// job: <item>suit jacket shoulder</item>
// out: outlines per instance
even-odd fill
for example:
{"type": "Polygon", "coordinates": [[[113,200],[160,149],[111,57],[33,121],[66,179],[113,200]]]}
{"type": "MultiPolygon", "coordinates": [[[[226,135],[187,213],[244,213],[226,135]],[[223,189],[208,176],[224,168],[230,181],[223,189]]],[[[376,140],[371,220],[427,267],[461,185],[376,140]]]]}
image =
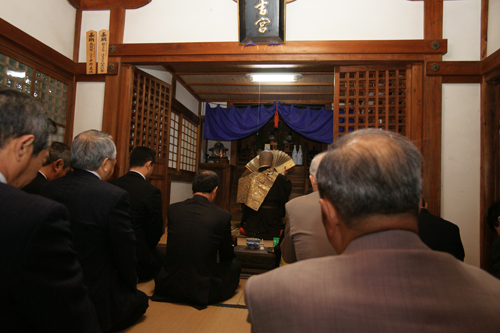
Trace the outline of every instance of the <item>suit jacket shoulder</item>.
{"type": "Polygon", "coordinates": [[[422,332],[431,327],[440,332],[467,332],[472,331],[497,332],[500,325],[500,281],[478,268],[467,265],[451,257],[447,254],[429,250],[414,234],[404,231],[386,231],[360,237],[350,243],[342,255],[306,260],[279,268],[264,274],[252,276],[247,282],[244,292],[249,313],[248,318],[254,332],[294,331],[343,332],[422,332]],[[364,320],[352,320],[352,318],[364,318],[364,320]]]}
{"type": "Polygon", "coordinates": [[[427,209],[422,209],[418,217],[419,235],[422,241],[433,250],[445,252],[449,253],[463,262],[465,255],[463,245],[461,240],[459,228],[454,224],[430,213],[427,209]]]}
{"type": "Polygon", "coordinates": [[[73,248],[72,239],[68,219],[68,211],[63,205],[37,195],[30,195],[9,185],[0,184],[0,215],[2,219],[0,226],[0,266],[9,274],[0,274],[0,308],[3,309],[0,315],[0,327],[7,332],[22,331],[71,332],[95,332],[99,331],[95,310],[87,295],[82,271],[73,248]],[[40,309],[50,309],[50,311],[44,311],[40,309]]]}
{"type": "Polygon", "coordinates": [[[42,186],[48,182],[46,178],[39,172],[38,172],[36,176],[29,184],[21,189],[27,193],[34,194],[40,194],[40,193],[42,186]]]}

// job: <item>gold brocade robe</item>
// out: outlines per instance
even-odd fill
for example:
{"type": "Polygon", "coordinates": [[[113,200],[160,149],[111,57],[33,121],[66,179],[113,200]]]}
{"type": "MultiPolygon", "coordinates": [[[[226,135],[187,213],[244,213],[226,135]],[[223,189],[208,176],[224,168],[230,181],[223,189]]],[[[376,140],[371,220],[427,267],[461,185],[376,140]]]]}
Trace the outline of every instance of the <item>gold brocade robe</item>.
{"type": "Polygon", "coordinates": [[[254,210],[257,211],[266,197],[269,191],[273,185],[279,174],[275,169],[272,167],[261,172],[256,171],[249,174],[245,172],[238,182],[237,203],[242,203],[254,210]]]}

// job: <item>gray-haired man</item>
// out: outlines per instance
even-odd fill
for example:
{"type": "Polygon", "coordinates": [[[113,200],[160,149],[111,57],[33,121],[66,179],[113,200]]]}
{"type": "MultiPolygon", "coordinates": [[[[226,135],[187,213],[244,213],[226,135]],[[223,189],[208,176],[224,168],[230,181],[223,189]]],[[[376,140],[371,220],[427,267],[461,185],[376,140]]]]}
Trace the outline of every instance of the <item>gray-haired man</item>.
{"type": "Polygon", "coordinates": [[[422,158],[418,148],[400,134],[379,130],[360,130],[340,138],[322,160],[317,175],[324,224],[328,239],[339,255],[301,261],[249,279],[245,288],[245,299],[253,332],[291,331],[332,332],[498,332],[500,324],[500,281],[479,268],[467,265],[444,253],[430,250],[418,237],[418,212],[422,189],[422,158]]]}
{"type": "Polygon", "coordinates": [[[95,130],[90,130],[79,134],[74,140],[71,149],[71,163],[74,171],[70,174],[47,183],[42,189],[43,195],[62,203],[69,209],[71,226],[74,236],[75,249],[84,272],[85,282],[89,289],[89,295],[96,308],[100,325],[103,331],[116,331],[125,329],[141,317],[148,307],[148,297],[136,288],[136,256],[135,252],[136,240],[130,221],[129,208],[129,193],[104,181],[110,178],[113,173],[116,160],[116,148],[110,134],[95,130]]]}

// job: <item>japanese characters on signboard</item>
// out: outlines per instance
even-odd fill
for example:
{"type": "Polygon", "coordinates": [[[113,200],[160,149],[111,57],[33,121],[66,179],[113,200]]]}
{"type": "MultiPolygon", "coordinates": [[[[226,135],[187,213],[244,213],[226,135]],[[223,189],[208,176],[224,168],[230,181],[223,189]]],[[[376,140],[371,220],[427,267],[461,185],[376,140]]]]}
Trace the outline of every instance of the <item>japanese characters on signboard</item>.
{"type": "Polygon", "coordinates": [[[240,43],[246,43],[250,41],[257,43],[261,43],[274,42],[281,43],[285,42],[285,0],[238,0],[239,18],[239,39],[240,43]]]}
{"type": "Polygon", "coordinates": [[[106,74],[108,65],[109,45],[109,30],[103,29],[98,32],[93,30],[86,31],[86,74],[106,74]]]}

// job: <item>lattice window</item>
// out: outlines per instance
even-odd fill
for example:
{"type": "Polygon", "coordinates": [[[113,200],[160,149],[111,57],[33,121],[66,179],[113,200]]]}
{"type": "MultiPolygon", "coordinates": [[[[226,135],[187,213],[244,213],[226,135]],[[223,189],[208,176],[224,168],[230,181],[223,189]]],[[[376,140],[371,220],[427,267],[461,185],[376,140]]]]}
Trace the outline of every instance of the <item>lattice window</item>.
{"type": "Polygon", "coordinates": [[[371,70],[341,70],[336,73],[336,100],[334,123],[334,138],[361,128],[380,128],[406,135],[407,118],[406,95],[407,88],[406,73],[406,68],[371,70]]]}
{"type": "Polygon", "coordinates": [[[13,58],[0,53],[0,86],[11,88],[31,95],[40,100],[48,112],[48,116],[57,123],[57,133],[53,138],[54,141],[64,142],[64,137],[66,125],[66,106],[68,89],[68,85],[13,58]]]}
{"type": "Polygon", "coordinates": [[[179,122],[180,118],[179,115],[174,112],[171,112],[170,128],[169,151],[169,157],[168,168],[177,168],[178,159],[179,133],[179,122]]]}
{"type": "Polygon", "coordinates": [[[198,133],[197,126],[186,118],[182,118],[182,135],[180,157],[180,170],[184,170],[188,171],[195,172],[196,166],[197,137],[198,133]]]}
{"type": "Polygon", "coordinates": [[[138,146],[145,146],[154,150],[157,154],[157,159],[162,159],[166,160],[168,156],[168,130],[169,128],[168,121],[170,106],[170,100],[171,86],[144,73],[137,70],[134,74],[133,94],[132,99],[131,115],[130,140],[129,151],[138,146]]]}

